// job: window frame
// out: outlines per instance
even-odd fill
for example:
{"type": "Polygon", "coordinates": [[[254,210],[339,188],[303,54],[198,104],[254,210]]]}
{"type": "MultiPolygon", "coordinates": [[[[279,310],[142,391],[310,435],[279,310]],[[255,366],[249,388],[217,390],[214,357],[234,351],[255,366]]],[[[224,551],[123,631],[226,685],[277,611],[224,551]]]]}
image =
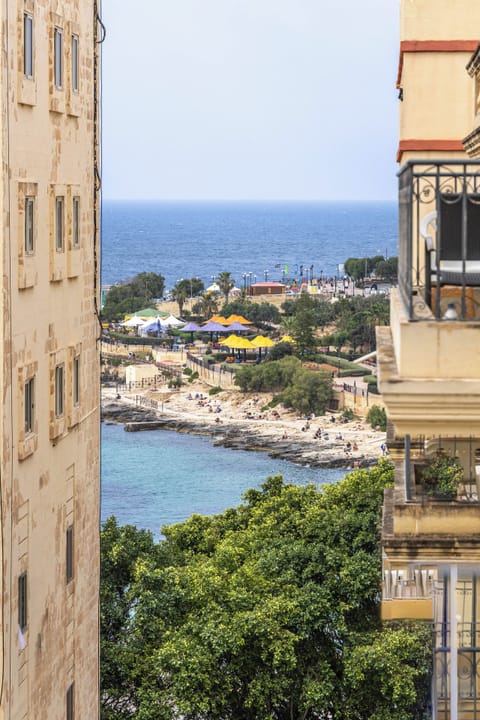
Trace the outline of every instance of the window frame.
{"type": "Polygon", "coordinates": [[[72,197],[72,248],[77,250],[80,246],[80,197],[76,195],[72,197]]]}
{"type": "Polygon", "coordinates": [[[71,35],[71,88],[73,92],[78,93],[79,91],[79,35],[73,32],[71,35]]]}
{"type": "Polygon", "coordinates": [[[64,393],[65,383],[65,366],[63,362],[55,366],[54,380],[55,390],[54,398],[55,408],[55,416],[57,419],[63,417],[65,412],[65,397],[64,393]]]}
{"type": "Polygon", "coordinates": [[[33,13],[24,10],[23,17],[23,73],[26,78],[33,79],[34,75],[34,43],[33,39],[34,33],[34,22],[33,13]]]}
{"type": "Polygon", "coordinates": [[[23,571],[18,577],[18,624],[21,632],[23,633],[27,629],[28,623],[28,580],[27,571],[23,571]]]}
{"type": "Polygon", "coordinates": [[[35,411],[35,377],[30,377],[24,384],[24,430],[26,434],[34,433],[35,411]]]}
{"type": "Polygon", "coordinates": [[[74,700],[74,682],[72,682],[67,689],[66,696],[66,720],[74,720],[75,713],[74,700]]]}
{"type": "Polygon", "coordinates": [[[35,198],[32,196],[25,196],[24,203],[24,250],[26,255],[33,255],[35,252],[35,198]]]}
{"type": "Polygon", "coordinates": [[[75,355],[73,359],[72,368],[72,401],[74,406],[77,407],[80,403],[80,355],[75,355]]]}
{"type": "Polygon", "coordinates": [[[73,524],[66,528],[66,584],[70,583],[74,577],[74,537],[73,524]]]}
{"type": "Polygon", "coordinates": [[[57,89],[61,90],[63,87],[63,29],[58,26],[54,26],[53,43],[53,68],[54,84],[57,89]]]}
{"type": "Polygon", "coordinates": [[[65,220],[64,203],[64,196],[55,196],[55,248],[57,252],[64,252],[64,238],[65,234],[64,227],[65,220]]]}

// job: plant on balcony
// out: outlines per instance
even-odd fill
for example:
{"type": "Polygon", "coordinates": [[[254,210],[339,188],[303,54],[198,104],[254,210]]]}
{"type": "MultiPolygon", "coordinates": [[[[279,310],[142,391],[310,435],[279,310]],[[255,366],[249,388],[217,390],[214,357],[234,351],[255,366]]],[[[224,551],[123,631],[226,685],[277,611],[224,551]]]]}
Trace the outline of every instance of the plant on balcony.
{"type": "Polygon", "coordinates": [[[457,490],[463,479],[463,469],[461,465],[455,458],[444,455],[438,455],[422,469],[422,479],[427,495],[438,500],[454,500],[457,496],[457,490]]]}

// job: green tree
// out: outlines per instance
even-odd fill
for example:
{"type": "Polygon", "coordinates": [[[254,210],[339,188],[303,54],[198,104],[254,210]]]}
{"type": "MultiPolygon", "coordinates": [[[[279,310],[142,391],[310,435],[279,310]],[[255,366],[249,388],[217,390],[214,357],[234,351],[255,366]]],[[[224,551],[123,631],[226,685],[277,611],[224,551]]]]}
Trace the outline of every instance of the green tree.
{"type": "Polygon", "coordinates": [[[377,263],[375,270],[377,276],[386,280],[393,281],[397,279],[398,275],[398,257],[391,257],[386,260],[383,260],[377,263]]]}
{"type": "Polygon", "coordinates": [[[106,691],[102,693],[101,717],[105,720],[121,720],[131,717],[130,709],[137,704],[135,671],[136,659],[128,634],[131,615],[135,598],[128,592],[133,581],[136,564],[146,557],[155,558],[156,550],[151,533],[128,525],[119,527],[115,519],[111,517],[103,524],[101,540],[100,632],[101,640],[101,662],[100,666],[101,686],[106,691]]]}
{"type": "MultiPolygon", "coordinates": [[[[128,562],[128,573],[121,577],[130,608],[118,652],[118,663],[127,655],[121,687],[102,686],[103,698],[125,698],[118,718],[134,717],[143,720],[173,720],[181,716],[190,720],[282,720],[301,719],[363,720],[374,716],[377,701],[389,720],[420,720],[424,708],[430,658],[424,636],[401,634],[401,626],[381,632],[378,622],[378,591],[380,579],[379,525],[384,487],[393,483],[392,466],[382,462],[376,469],[355,471],[338,484],[321,488],[285,485],[280,476],[270,478],[259,488],[246,492],[243,504],[214,517],[192,516],[188,521],[163,529],[166,539],[159,547],[144,553],[141,546],[136,563],[128,562]]],[[[115,556],[132,555],[114,541],[115,556]]]]}
{"type": "Polygon", "coordinates": [[[163,296],[164,290],[164,277],[151,272],[142,272],[137,275],[131,280],[120,283],[111,287],[106,296],[105,304],[102,310],[102,316],[105,320],[112,321],[122,320],[126,313],[132,313],[145,308],[154,303],[154,300],[163,296]]]}
{"type": "Polygon", "coordinates": [[[175,286],[176,290],[182,292],[185,296],[185,298],[193,298],[198,296],[203,293],[205,288],[203,282],[200,278],[196,277],[191,277],[193,278],[182,279],[177,282],[175,286]]]}
{"type": "Polygon", "coordinates": [[[314,372],[303,369],[297,372],[291,383],[283,391],[280,397],[283,404],[305,414],[309,414],[313,412],[320,416],[324,414],[328,403],[332,396],[332,378],[330,373],[320,372],[314,372]]]}
{"type": "Polygon", "coordinates": [[[230,272],[226,271],[219,272],[216,282],[225,298],[225,305],[227,305],[229,296],[232,289],[234,288],[235,284],[230,272]]]}
{"type": "Polygon", "coordinates": [[[290,333],[296,344],[296,351],[301,355],[312,351],[316,348],[317,342],[315,333],[317,325],[314,302],[306,293],[302,293],[297,302],[296,312],[290,323],[291,328],[290,333]]]}

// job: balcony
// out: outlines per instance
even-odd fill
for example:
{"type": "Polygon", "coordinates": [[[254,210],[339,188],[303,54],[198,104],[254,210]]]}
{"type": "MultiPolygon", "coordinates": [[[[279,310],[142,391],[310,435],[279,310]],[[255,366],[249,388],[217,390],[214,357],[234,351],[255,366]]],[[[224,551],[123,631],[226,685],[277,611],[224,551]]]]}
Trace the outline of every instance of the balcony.
{"type": "Polygon", "coordinates": [[[399,287],[391,293],[391,310],[390,327],[377,328],[377,353],[379,369],[379,385],[388,413],[398,435],[448,435],[480,437],[480,161],[452,161],[448,163],[430,161],[407,163],[399,173],[399,287]]]}
{"type": "Polygon", "coordinates": [[[451,320],[480,322],[480,161],[467,161],[435,162],[409,162],[399,172],[399,291],[409,321],[451,320]]]}

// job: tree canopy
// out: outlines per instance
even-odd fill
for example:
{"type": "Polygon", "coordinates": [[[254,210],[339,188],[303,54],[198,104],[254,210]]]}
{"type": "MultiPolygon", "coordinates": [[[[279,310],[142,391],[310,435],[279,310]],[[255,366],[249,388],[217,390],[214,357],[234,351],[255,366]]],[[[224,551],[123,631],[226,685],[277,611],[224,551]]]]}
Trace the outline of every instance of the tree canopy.
{"type": "Polygon", "coordinates": [[[166,540],[154,546],[150,535],[130,527],[120,529],[111,518],[102,530],[102,720],[179,720],[373,720],[420,720],[425,706],[430,662],[428,635],[423,626],[381,628],[378,618],[380,578],[379,522],[384,488],[392,482],[392,466],[382,463],[374,469],[356,471],[337,484],[321,488],[286,485],[280,476],[268,478],[260,488],[246,491],[243,504],[214,517],[193,516],[185,522],[162,529],[166,540]]]}
{"type": "Polygon", "coordinates": [[[162,297],[164,292],[164,276],[151,272],[144,272],[137,274],[133,279],[118,284],[111,287],[106,296],[105,300],[105,304],[102,310],[102,317],[110,321],[117,321],[122,319],[127,313],[134,313],[151,305],[153,300],[162,297]]]}
{"type": "Polygon", "coordinates": [[[371,257],[353,258],[348,258],[344,264],[345,272],[356,281],[361,280],[373,273],[380,278],[391,280],[397,278],[397,273],[398,257],[393,257],[386,259],[381,255],[371,257]]]}

